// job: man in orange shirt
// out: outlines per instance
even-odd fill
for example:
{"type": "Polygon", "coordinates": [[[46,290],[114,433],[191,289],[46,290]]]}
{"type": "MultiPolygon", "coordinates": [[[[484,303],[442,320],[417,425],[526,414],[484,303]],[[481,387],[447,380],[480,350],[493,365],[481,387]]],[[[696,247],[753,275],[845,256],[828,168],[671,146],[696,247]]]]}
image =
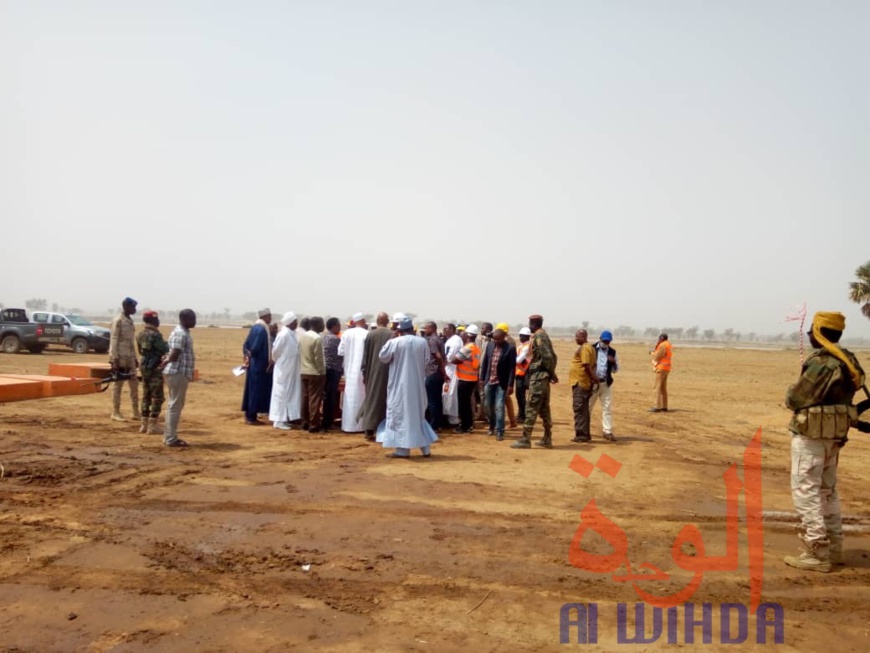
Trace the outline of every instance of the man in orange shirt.
{"type": "Polygon", "coordinates": [[[649,412],[668,412],[668,406],[667,381],[671,370],[672,360],[672,347],[665,332],[659,336],[652,358],[652,362],[655,373],[655,383],[654,387],[655,395],[655,406],[649,409],[649,412]]]}
{"type": "Polygon", "coordinates": [[[480,334],[480,330],[476,325],[472,324],[465,329],[463,337],[465,345],[447,361],[456,365],[456,374],[458,381],[458,390],[460,425],[453,431],[457,433],[469,433],[473,431],[474,418],[473,395],[479,381],[480,357],[480,350],[476,343],[476,339],[480,334]]]}

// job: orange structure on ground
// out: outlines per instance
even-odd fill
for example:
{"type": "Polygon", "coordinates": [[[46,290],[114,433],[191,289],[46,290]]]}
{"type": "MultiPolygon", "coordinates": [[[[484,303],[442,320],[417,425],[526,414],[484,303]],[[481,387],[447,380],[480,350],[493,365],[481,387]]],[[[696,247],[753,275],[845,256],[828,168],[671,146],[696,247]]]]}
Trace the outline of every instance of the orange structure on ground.
{"type": "Polygon", "coordinates": [[[32,380],[26,380],[19,378],[12,378],[0,376],[0,403],[5,402],[28,400],[42,398],[43,387],[41,382],[32,380]]]}
{"type": "Polygon", "coordinates": [[[2,378],[40,383],[41,387],[40,398],[74,395],[94,393],[99,389],[99,379],[82,379],[59,376],[39,375],[9,375],[2,375],[2,378]]]}
{"type": "MultiPolygon", "coordinates": [[[[82,379],[87,378],[104,379],[111,376],[111,366],[107,363],[85,363],[65,364],[49,364],[49,375],[73,377],[82,379]]],[[[199,371],[195,368],[193,381],[199,381],[199,371]]]]}
{"type": "Polygon", "coordinates": [[[111,366],[107,363],[78,363],[74,364],[58,363],[49,364],[48,373],[53,376],[61,376],[69,378],[86,379],[90,378],[99,379],[108,378],[111,374],[111,366]]]}
{"type": "Polygon", "coordinates": [[[7,374],[0,376],[0,403],[43,398],[87,394],[94,393],[99,390],[99,379],[82,379],[58,376],[40,375],[21,375],[7,374]]]}
{"type": "MultiPolygon", "coordinates": [[[[74,364],[49,364],[49,375],[0,374],[0,403],[54,397],[97,393],[100,389],[100,381],[111,376],[111,365],[104,363],[78,363],[74,364]]],[[[198,370],[194,370],[194,381],[199,380],[198,370]]]]}

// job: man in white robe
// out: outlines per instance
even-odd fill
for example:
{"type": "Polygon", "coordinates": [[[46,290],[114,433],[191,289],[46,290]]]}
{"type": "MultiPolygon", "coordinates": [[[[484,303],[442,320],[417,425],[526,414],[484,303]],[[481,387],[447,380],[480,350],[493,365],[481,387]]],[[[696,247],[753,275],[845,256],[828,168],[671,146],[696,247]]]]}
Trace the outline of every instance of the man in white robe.
{"type": "Polygon", "coordinates": [[[409,458],[411,448],[420,448],[424,457],[430,457],[430,445],[439,438],[425,418],[427,399],[425,388],[425,367],[430,355],[426,340],[415,336],[413,322],[409,317],[398,323],[398,330],[391,339],[384,344],[379,354],[380,361],[390,366],[387,393],[387,416],[377,429],[376,440],[386,448],[394,448],[395,452],[387,456],[394,458],[409,458]]]}
{"type": "Polygon", "coordinates": [[[286,312],[281,321],[282,327],[272,346],[272,357],[274,362],[272,391],[270,404],[269,419],[274,422],[274,428],[282,430],[291,430],[290,422],[301,418],[301,387],[299,351],[296,333],[297,319],[293,312],[286,312]]]}
{"type": "MultiPolygon", "coordinates": [[[[442,397],[443,413],[451,425],[459,425],[458,383],[456,373],[456,364],[448,363],[444,366],[447,377],[445,384],[445,390],[442,397]]],[[[443,330],[446,339],[445,346],[445,361],[448,361],[464,347],[463,339],[456,333],[456,324],[446,324],[443,330]]]]}
{"type": "Polygon", "coordinates": [[[363,430],[362,423],[358,418],[360,410],[365,398],[365,385],[362,370],[364,354],[365,339],[368,334],[368,328],[362,313],[355,313],[352,318],[354,326],[343,333],[338,349],[338,355],[343,357],[345,385],[343,397],[341,428],[343,432],[356,433],[363,430]]]}

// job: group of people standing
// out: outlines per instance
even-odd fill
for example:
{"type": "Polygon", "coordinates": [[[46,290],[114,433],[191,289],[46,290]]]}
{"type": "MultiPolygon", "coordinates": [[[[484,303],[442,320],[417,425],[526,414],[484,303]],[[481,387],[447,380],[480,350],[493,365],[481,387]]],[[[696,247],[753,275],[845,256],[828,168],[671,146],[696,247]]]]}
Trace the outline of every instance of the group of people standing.
{"type": "Polygon", "coordinates": [[[344,332],[339,318],[306,317],[299,320],[293,311],[283,314],[277,334],[271,334],[271,310],[261,309],[257,323],[252,326],[243,346],[244,364],[247,374],[242,404],[246,425],[263,425],[258,415],[267,414],[275,429],[290,430],[296,426],[311,433],[332,431],[339,423],[342,432],[364,433],[367,440],[380,442],[394,450],[393,457],[408,457],[412,448],[420,448],[425,456],[430,455],[429,447],[438,437],[425,417],[426,404],[425,373],[429,358],[429,345],[417,336],[412,320],[403,314],[378,314],[375,327],[369,328],[362,313],[355,313],[344,332]]]}
{"type": "MultiPolygon", "coordinates": [[[[339,424],[342,432],[363,433],[367,441],[381,441],[380,427],[398,422],[390,416],[391,392],[422,397],[420,416],[427,423],[426,438],[444,428],[459,433],[472,433],[476,419],[488,423],[488,434],[502,441],[507,428],[522,426],[522,434],[511,446],[515,448],[532,448],[531,435],[539,416],[543,425],[543,436],[533,444],[552,449],[552,420],[549,401],[550,385],[559,381],[556,372],[557,357],[540,315],[533,315],[514,341],[507,324],[445,324],[439,334],[437,323],[427,322],[419,332],[404,314],[380,313],[371,329],[362,313],[355,314],[342,332],[342,323],[336,318],[307,317],[300,320],[291,311],[282,316],[280,330],[273,332],[271,310],[261,309],[257,323],[252,326],[243,346],[244,364],[247,374],[242,406],[248,425],[264,425],[259,416],[267,414],[275,429],[290,430],[295,426],[312,433],[334,430],[339,424]],[[412,335],[425,347],[420,373],[398,372],[393,358],[392,339],[412,335]],[[402,387],[402,377],[414,379],[414,387],[402,387]],[[415,386],[417,375],[422,377],[422,389],[415,386]]],[[[604,438],[613,442],[611,386],[619,364],[607,330],[594,347],[587,342],[587,332],[583,330],[577,332],[578,351],[571,367],[570,381],[574,396],[575,442],[589,442],[589,412],[599,398],[603,406],[604,438]]],[[[417,411],[406,417],[417,429],[417,411]]]]}
{"type": "MultiPolygon", "coordinates": [[[[553,448],[550,386],[558,382],[556,371],[557,357],[540,315],[533,315],[514,341],[506,323],[474,325],[447,323],[439,334],[436,322],[427,322],[420,333],[406,315],[380,313],[371,328],[361,312],[353,316],[343,332],[339,318],[302,317],[287,311],[275,325],[270,309],[261,309],[242,346],[246,378],[241,408],[247,425],[263,425],[259,415],[267,415],[276,430],[291,430],[295,426],[314,434],[339,428],[346,433],[363,433],[367,441],[392,442],[395,449],[427,448],[441,428],[460,433],[472,433],[476,419],[488,423],[488,434],[503,441],[506,428],[523,427],[512,448],[532,448],[531,434],[540,416],[544,435],[533,444],[545,448],[553,448]],[[407,335],[417,338],[413,346],[400,339],[407,335]],[[400,438],[400,427],[412,430],[400,438]]],[[[161,433],[158,418],[164,401],[163,380],[170,386],[169,411],[163,433],[166,446],[188,446],[177,434],[178,421],[194,369],[193,345],[190,330],[196,326],[196,313],[185,308],[167,344],[159,332],[159,316],[152,310],[143,314],[144,329],[136,336],[132,319],[138,302],[128,297],[111,325],[110,360],[112,370],[130,385],[134,419],[141,420],[142,433],[161,433]],[[145,395],[139,411],[137,371],[141,372],[145,395]]],[[[612,422],[612,385],[619,366],[610,331],[603,331],[596,345],[589,344],[587,331],[581,328],[574,337],[578,347],[570,367],[576,443],[590,442],[590,411],[601,399],[604,440],[615,441],[612,422]]],[[[667,411],[667,378],[671,365],[672,350],[666,334],[660,335],[652,360],[656,373],[656,405],[651,411],[667,411]]],[[[114,386],[112,420],[125,421],[120,412],[121,381],[114,386]]]]}
{"type": "MultiPolygon", "coordinates": [[[[540,315],[531,315],[517,342],[510,337],[508,326],[446,324],[439,335],[435,322],[428,322],[419,336],[409,316],[378,314],[374,328],[369,328],[362,313],[355,314],[343,334],[338,318],[309,317],[299,320],[292,311],[282,315],[280,331],[273,329],[271,311],[262,309],[242,348],[247,375],[242,406],[248,425],[262,424],[257,415],[267,413],[276,429],[289,430],[294,422],[310,432],[333,429],[340,409],[342,431],[365,433],[365,437],[395,451],[389,457],[407,458],[415,447],[427,458],[439,429],[453,427],[458,434],[472,432],[475,418],[487,420],[490,434],[503,440],[506,416],[512,428],[522,423],[522,435],[510,446],[521,449],[532,448],[531,435],[539,415],[545,432],[535,445],[551,449],[553,425],[549,402],[551,384],[558,383],[556,355],[540,315]],[[514,412],[512,397],[515,393],[518,411],[514,412]],[[345,380],[342,406],[341,378],[345,380]]],[[[870,424],[857,418],[870,408],[864,372],[855,356],[839,345],[846,321],[840,312],[817,312],[808,336],[815,350],[802,366],[800,380],[787,391],[786,404],[792,411],[792,495],[801,523],[801,552],[784,558],[785,564],[805,571],[826,572],[843,562],[843,530],[837,491],[837,463],[851,427],[870,433],[870,424]],[[854,396],[862,388],[868,399],[854,407],[854,396]]],[[[137,311],[137,302],[128,296],[111,324],[110,364],[115,379],[112,420],[127,421],[120,412],[122,382],[129,383],[134,419],[141,420],[141,433],[161,433],[157,421],[164,402],[163,381],[170,387],[163,443],[170,447],[188,447],[176,434],[189,382],[194,379],[195,360],[191,331],[196,325],[196,314],[188,308],[179,312],[179,323],[166,342],[160,333],[158,313],[147,310],[142,317],[146,327],[136,335],[132,317],[137,311]],[[137,373],[141,372],[144,391],[140,412],[137,373]]],[[[590,442],[590,411],[598,400],[602,401],[603,439],[615,442],[612,420],[612,387],[619,364],[611,333],[605,330],[592,346],[586,329],[575,332],[576,349],[569,371],[575,426],[574,442],[590,442]]],[[[671,370],[673,351],[667,335],[662,333],[651,353],[655,376],[655,413],[668,411],[667,380],[671,370]]]]}
{"type": "Polygon", "coordinates": [[[179,311],[179,322],[166,342],[159,330],[160,320],[156,311],[150,310],[143,314],[144,329],[136,335],[132,317],[137,311],[138,302],[128,296],[122,302],[122,310],[112,321],[110,327],[110,366],[114,378],[112,420],[124,422],[126,418],[121,413],[121,396],[123,383],[129,383],[133,419],[141,421],[140,433],[164,435],[164,445],[171,447],[187,447],[188,443],[178,437],[178,424],[186,399],[188,384],[194,379],[195,359],[191,330],[196,326],[196,313],[190,309],[179,311]],[[165,399],[164,380],[169,389],[169,399],[164,428],[159,428],[158,419],[165,399]],[[144,388],[140,412],[137,373],[141,373],[144,388]]]}
{"type": "Polygon", "coordinates": [[[368,439],[374,439],[374,433],[386,414],[388,366],[379,360],[380,350],[393,335],[400,319],[394,319],[394,329],[387,328],[391,319],[384,313],[378,315],[375,327],[370,330],[362,313],[354,315],[344,332],[339,318],[305,317],[299,320],[294,312],[285,313],[280,320],[280,328],[272,333],[272,317],[269,309],[261,309],[257,323],[252,326],[243,346],[244,364],[247,374],[242,404],[246,425],[264,425],[258,416],[267,414],[275,429],[290,430],[295,426],[312,433],[333,430],[338,424],[345,433],[365,432],[368,439]]]}

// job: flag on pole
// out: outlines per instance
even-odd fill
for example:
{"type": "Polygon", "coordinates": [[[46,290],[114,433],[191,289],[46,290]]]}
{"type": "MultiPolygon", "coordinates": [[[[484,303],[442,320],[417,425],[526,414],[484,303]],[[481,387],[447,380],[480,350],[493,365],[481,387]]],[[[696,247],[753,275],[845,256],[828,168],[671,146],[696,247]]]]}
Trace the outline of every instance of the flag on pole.
{"type": "Polygon", "coordinates": [[[798,321],[800,323],[799,328],[800,337],[799,346],[799,352],[801,364],[804,362],[804,326],[807,313],[806,301],[803,304],[785,318],[786,322],[798,321]]]}

